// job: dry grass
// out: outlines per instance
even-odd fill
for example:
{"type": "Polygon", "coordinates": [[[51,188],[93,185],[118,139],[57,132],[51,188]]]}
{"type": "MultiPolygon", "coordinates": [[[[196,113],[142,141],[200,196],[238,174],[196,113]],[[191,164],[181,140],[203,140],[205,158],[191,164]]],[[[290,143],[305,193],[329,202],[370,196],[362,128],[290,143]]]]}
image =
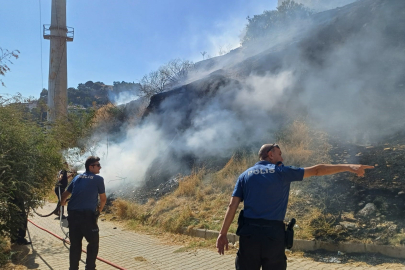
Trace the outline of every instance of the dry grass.
{"type": "Polygon", "coordinates": [[[112,114],[111,115],[111,110],[116,108],[117,107],[110,103],[104,105],[97,110],[94,117],[94,121],[93,125],[96,126],[109,122],[114,120],[114,118],[112,114]]]}
{"type": "Polygon", "coordinates": [[[306,192],[297,192],[297,190],[292,190],[289,199],[288,207],[286,215],[286,219],[296,218],[298,227],[297,225],[295,229],[295,236],[299,239],[306,239],[310,240],[315,239],[321,239],[325,238],[337,240],[342,238],[344,233],[346,233],[345,229],[338,231],[335,229],[335,225],[337,217],[327,212],[323,203],[313,204],[306,192]]]}
{"type": "Polygon", "coordinates": [[[179,182],[179,185],[176,191],[174,192],[174,196],[178,197],[183,196],[189,197],[194,196],[196,195],[201,184],[204,176],[206,172],[204,168],[203,168],[199,170],[195,170],[188,176],[183,177],[179,182]]]}
{"type": "Polygon", "coordinates": [[[113,212],[117,215],[122,219],[129,219],[142,220],[142,218],[145,214],[145,207],[141,205],[133,203],[131,203],[127,201],[118,199],[114,201],[113,208],[113,212]]]}
{"type": "Polygon", "coordinates": [[[22,264],[26,263],[28,256],[29,249],[28,249],[24,246],[19,246],[17,245],[11,246],[9,240],[3,237],[0,237],[0,269],[7,270],[24,270],[28,268],[22,264]]]}
{"type": "Polygon", "coordinates": [[[225,192],[229,194],[233,189],[235,185],[236,180],[239,175],[255,163],[257,162],[257,155],[250,153],[245,153],[241,154],[237,154],[233,155],[224,167],[219,171],[211,175],[212,180],[211,182],[212,186],[221,192],[225,192]]]}
{"type": "MultiPolygon", "coordinates": [[[[150,199],[147,204],[142,205],[121,200],[115,200],[113,213],[122,219],[131,220],[132,227],[144,225],[162,229],[169,232],[180,232],[184,227],[193,228],[204,228],[214,230],[220,229],[237,177],[248,168],[258,161],[255,151],[248,153],[237,153],[233,155],[224,167],[216,172],[210,172],[203,168],[194,170],[191,174],[182,178],[179,182],[179,187],[172,193],[165,196],[157,201],[150,199]]],[[[331,146],[327,143],[325,134],[310,129],[305,123],[295,122],[278,134],[278,140],[287,164],[302,166],[329,162],[328,152],[331,146]]],[[[306,204],[305,191],[300,195],[291,195],[288,215],[299,219],[299,229],[297,229],[298,238],[311,239],[318,233],[322,232],[327,233],[332,232],[333,228],[332,224],[333,217],[323,214],[322,210],[314,205],[306,204]]],[[[236,217],[230,228],[229,232],[236,232],[236,217]]]]}
{"type": "Polygon", "coordinates": [[[330,163],[331,160],[329,154],[331,146],[328,142],[326,133],[311,129],[305,122],[295,121],[277,135],[279,144],[282,150],[285,162],[291,165],[303,167],[323,163],[330,163]]]}
{"type": "Polygon", "coordinates": [[[7,264],[0,269],[7,270],[24,270],[29,269],[26,266],[22,265],[16,265],[12,263],[9,263],[7,264]]]}
{"type": "Polygon", "coordinates": [[[55,193],[54,188],[53,186],[52,189],[50,189],[46,197],[45,198],[45,199],[47,202],[56,203],[58,202],[58,198],[55,193]]]}
{"type": "Polygon", "coordinates": [[[397,234],[392,237],[390,237],[389,242],[392,245],[396,245],[396,246],[400,245],[404,245],[405,241],[405,233],[399,233],[397,234]]]}

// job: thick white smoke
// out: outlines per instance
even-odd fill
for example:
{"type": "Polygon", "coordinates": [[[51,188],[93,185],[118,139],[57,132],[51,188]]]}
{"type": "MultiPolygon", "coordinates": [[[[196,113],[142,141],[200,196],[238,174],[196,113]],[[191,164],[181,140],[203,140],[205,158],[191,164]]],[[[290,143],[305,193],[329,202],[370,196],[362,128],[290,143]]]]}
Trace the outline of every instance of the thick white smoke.
{"type": "Polygon", "coordinates": [[[163,152],[167,150],[168,146],[162,136],[161,132],[158,127],[152,124],[148,124],[141,127],[126,130],[125,138],[118,143],[114,142],[108,142],[106,134],[98,134],[93,136],[89,143],[95,143],[91,151],[79,156],[73,151],[65,153],[68,163],[75,165],[75,167],[84,171],[84,164],[87,157],[93,155],[100,157],[101,170],[100,175],[104,176],[106,188],[113,189],[114,187],[123,185],[129,188],[138,187],[142,185],[146,171],[151,163],[163,152]]]}
{"type": "MultiPolygon", "coordinates": [[[[195,158],[226,157],[235,149],[253,142],[267,143],[274,139],[269,135],[278,129],[285,119],[300,117],[304,114],[319,128],[341,136],[347,140],[363,144],[374,142],[404,127],[403,94],[398,89],[405,66],[391,66],[405,61],[405,55],[402,47],[387,47],[387,41],[383,29],[376,29],[377,22],[372,26],[360,26],[371,30],[352,35],[348,32],[345,37],[314,52],[308,51],[308,42],[317,42],[318,25],[308,28],[297,37],[296,30],[286,31],[284,37],[264,44],[257,50],[258,54],[254,56],[254,51],[237,50],[220,59],[200,63],[199,73],[193,74],[192,82],[209,77],[207,73],[221,69],[219,74],[232,80],[228,83],[217,88],[215,98],[205,101],[196,97],[191,101],[184,98],[187,92],[194,90],[186,88],[159,104],[159,113],[152,113],[145,118],[142,124],[128,129],[124,140],[109,145],[108,154],[102,156],[102,174],[106,179],[107,186],[115,183],[114,179],[125,179],[131,183],[142,184],[148,169],[164,170],[176,159],[164,158],[168,151],[175,151],[178,156],[191,155],[195,158]]],[[[330,40],[334,40],[339,31],[331,35],[330,40]]],[[[101,146],[99,151],[105,151],[106,146],[101,146]]]]}

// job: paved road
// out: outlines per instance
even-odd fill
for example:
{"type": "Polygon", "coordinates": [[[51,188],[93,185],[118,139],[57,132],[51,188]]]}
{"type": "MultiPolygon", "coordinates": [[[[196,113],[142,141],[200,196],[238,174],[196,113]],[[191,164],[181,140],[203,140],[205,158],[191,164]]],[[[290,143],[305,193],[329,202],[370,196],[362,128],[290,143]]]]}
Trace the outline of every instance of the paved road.
{"type": "MultiPolygon", "coordinates": [[[[234,269],[234,261],[235,255],[229,255],[219,256],[214,250],[200,250],[189,252],[176,252],[181,246],[163,244],[158,238],[149,235],[139,234],[128,230],[113,223],[105,221],[103,222],[99,221],[100,233],[100,249],[99,256],[118,265],[127,269],[207,269],[211,270],[216,269],[234,269]]],[[[52,269],[68,269],[68,250],[61,241],[44,231],[29,223],[28,229],[34,246],[29,246],[25,247],[25,264],[28,269],[39,269],[43,270],[52,269]]],[[[317,262],[309,258],[289,256],[288,265],[288,270],[321,269],[338,269],[342,270],[357,269],[366,269],[370,270],[379,269],[405,269],[404,265],[398,264],[389,266],[385,265],[372,266],[368,265],[356,266],[353,264],[344,264],[317,262]]],[[[30,219],[35,223],[61,236],[63,235],[59,224],[59,220],[54,220],[55,216],[44,218],[35,216],[30,219]]],[[[110,270],[117,269],[99,261],[97,261],[97,270],[110,270]]],[[[49,203],[40,213],[50,212],[55,205],[49,203]]],[[[84,269],[84,263],[80,262],[80,269],[84,269]]],[[[85,240],[82,247],[86,247],[85,240]]],[[[81,257],[85,259],[85,254],[81,257]]]]}

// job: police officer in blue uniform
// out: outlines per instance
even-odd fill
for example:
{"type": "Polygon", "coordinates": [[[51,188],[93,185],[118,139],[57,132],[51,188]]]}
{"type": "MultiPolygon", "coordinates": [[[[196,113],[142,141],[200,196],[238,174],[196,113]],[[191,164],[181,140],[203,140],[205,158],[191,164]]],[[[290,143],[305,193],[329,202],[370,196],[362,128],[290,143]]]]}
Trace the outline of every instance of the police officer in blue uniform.
{"type": "Polygon", "coordinates": [[[235,262],[236,270],[259,270],[261,266],[263,270],[285,270],[287,266],[285,251],[285,227],[284,220],[287,207],[291,181],[302,181],[305,177],[328,175],[343,172],[351,172],[363,177],[366,169],[374,168],[373,166],[350,164],[321,164],[305,168],[299,168],[283,165],[282,151],[277,144],[264,144],[259,151],[260,161],[240,175],[235,186],[216,245],[219,254],[224,254],[224,249],[228,250],[227,232],[233,220],[240,202],[244,201],[244,209],[239,217],[237,233],[240,237],[239,241],[240,245],[235,262]]]}
{"type": "Polygon", "coordinates": [[[93,156],[89,156],[85,163],[86,172],[75,177],[67,189],[62,195],[61,201],[61,205],[66,205],[66,199],[71,195],[67,210],[68,210],[69,236],[71,245],[69,258],[70,262],[70,266],[69,270],[78,270],[82,250],[82,240],[84,236],[88,243],[87,247],[86,270],[93,270],[97,268],[95,263],[99,248],[99,229],[97,223],[97,219],[100,213],[103,209],[107,199],[106,197],[103,177],[97,175],[100,171],[101,167],[100,162],[100,158],[93,156]],[[100,197],[100,203],[97,202],[100,197]]]}

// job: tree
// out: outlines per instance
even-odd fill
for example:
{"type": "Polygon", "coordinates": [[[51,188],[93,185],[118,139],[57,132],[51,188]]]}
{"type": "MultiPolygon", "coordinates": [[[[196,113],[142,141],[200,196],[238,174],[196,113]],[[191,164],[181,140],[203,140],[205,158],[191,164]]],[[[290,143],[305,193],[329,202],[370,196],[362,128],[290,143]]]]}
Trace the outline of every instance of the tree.
{"type": "Polygon", "coordinates": [[[40,94],[40,99],[44,99],[42,100],[47,101],[48,95],[48,90],[44,88],[43,88],[40,94]]]}
{"type": "Polygon", "coordinates": [[[95,108],[90,108],[86,109],[69,110],[67,119],[59,119],[51,124],[51,128],[48,132],[50,136],[58,139],[58,144],[61,149],[65,149],[77,147],[84,151],[88,150],[87,147],[88,142],[87,139],[91,136],[93,129],[92,129],[94,121],[95,113],[95,108]]]}
{"type": "Polygon", "coordinates": [[[138,95],[141,86],[139,83],[131,82],[133,83],[129,82],[121,81],[123,82],[115,81],[113,83],[113,90],[114,94],[118,94],[124,92],[129,92],[132,94],[138,95]]]}
{"type": "Polygon", "coordinates": [[[175,59],[170,61],[166,64],[161,66],[157,71],[153,71],[146,75],[141,79],[140,96],[149,98],[155,94],[161,93],[177,85],[186,80],[188,74],[192,69],[194,67],[194,63],[187,60],[175,59]]]}
{"type": "Polygon", "coordinates": [[[112,86],[108,86],[101,82],[96,82],[88,81],[85,83],[80,83],[77,88],[78,89],[71,87],[67,89],[68,95],[68,100],[69,104],[74,105],[80,105],[87,108],[92,106],[94,101],[98,105],[103,105],[109,103],[109,95],[108,90],[112,86]]]}
{"type": "Polygon", "coordinates": [[[201,52],[200,52],[203,57],[203,61],[205,59],[205,55],[208,53],[205,51],[201,52]]]}
{"type": "MultiPolygon", "coordinates": [[[[19,55],[20,52],[17,50],[10,51],[6,49],[7,50],[3,50],[0,46],[0,75],[5,76],[5,72],[6,73],[10,71],[10,69],[7,64],[13,64],[13,62],[9,59],[13,59],[12,58],[18,59],[19,55]]],[[[1,84],[5,87],[5,85],[1,78],[0,80],[1,84]]]]}
{"type": "Polygon", "coordinates": [[[12,199],[17,197],[22,199],[25,203],[25,207],[37,207],[42,199],[47,196],[51,187],[55,181],[55,175],[62,165],[62,157],[60,153],[60,148],[55,137],[51,136],[45,132],[46,130],[35,123],[31,118],[30,114],[25,107],[20,96],[8,98],[3,97],[0,97],[0,207],[0,235],[5,236],[9,235],[11,229],[15,229],[21,218],[17,213],[21,210],[18,206],[12,203],[12,199]]]}
{"type": "Polygon", "coordinates": [[[291,0],[286,0],[275,10],[269,11],[265,11],[260,15],[254,15],[253,18],[247,17],[248,23],[246,27],[246,32],[245,36],[241,40],[242,45],[246,45],[250,42],[264,38],[267,38],[277,34],[278,31],[287,29],[292,26],[302,24],[302,21],[309,18],[314,12],[307,8],[302,4],[297,3],[291,0]]]}
{"type": "Polygon", "coordinates": [[[37,100],[37,105],[36,107],[31,109],[31,113],[33,117],[33,119],[37,121],[38,124],[43,124],[46,120],[47,122],[47,110],[48,108],[46,99],[42,98],[41,98],[37,100]]]}

